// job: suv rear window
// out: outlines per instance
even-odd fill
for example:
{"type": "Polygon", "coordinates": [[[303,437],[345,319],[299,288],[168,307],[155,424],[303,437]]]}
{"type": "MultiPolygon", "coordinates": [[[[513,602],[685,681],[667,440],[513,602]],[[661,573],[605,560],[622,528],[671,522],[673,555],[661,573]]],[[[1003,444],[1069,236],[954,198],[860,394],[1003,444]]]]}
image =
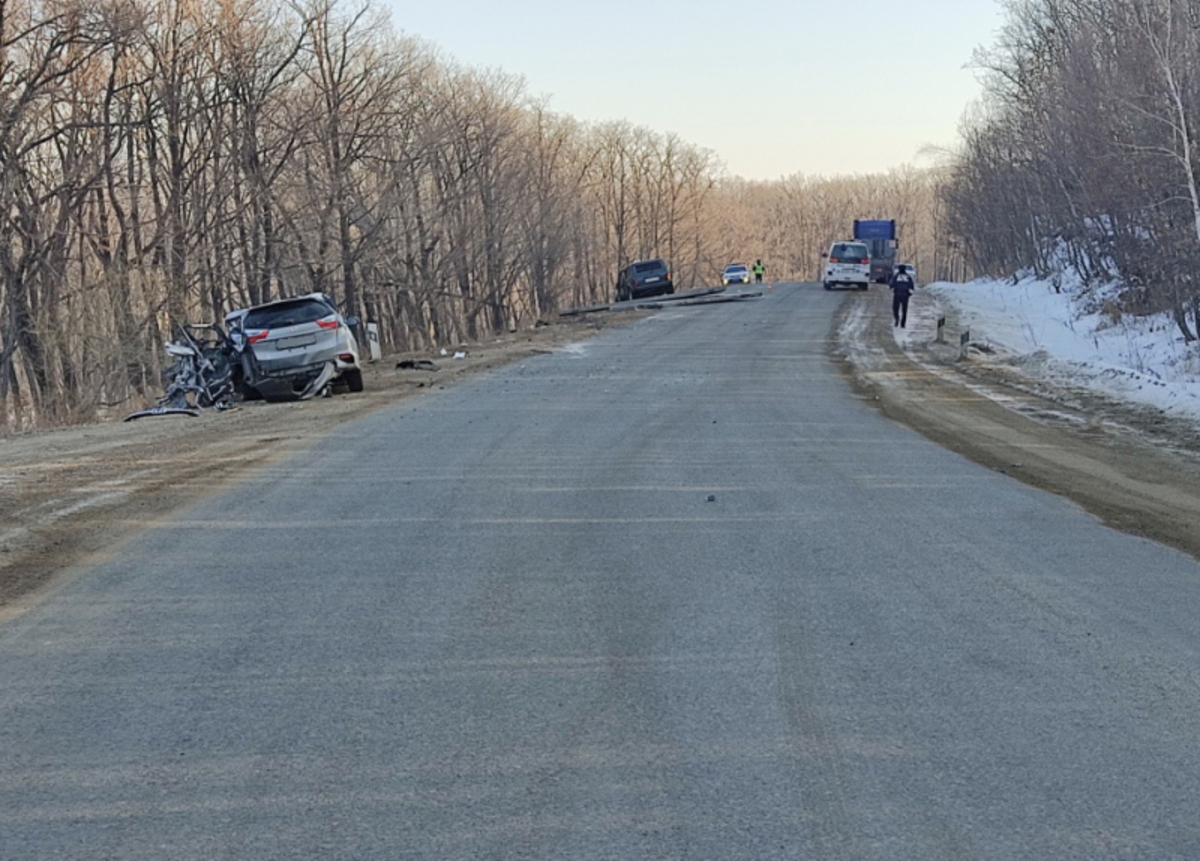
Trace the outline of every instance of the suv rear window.
{"type": "Polygon", "coordinates": [[[317,321],[335,313],[333,309],[321,302],[309,297],[291,302],[284,302],[252,309],[245,315],[243,329],[267,330],[317,321]]]}
{"type": "Polygon", "coordinates": [[[662,270],[666,268],[664,263],[660,260],[656,260],[635,264],[634,271],[638,274],[643,274],[662,270]]]}
{"type": "Polygon", "coordinates": [[[831,256],[832,262],[853,263],[860,263],[864,260],[868,259],[870,255],[866,246],[861,244],[839,243],[834,246],[831,256]]]}

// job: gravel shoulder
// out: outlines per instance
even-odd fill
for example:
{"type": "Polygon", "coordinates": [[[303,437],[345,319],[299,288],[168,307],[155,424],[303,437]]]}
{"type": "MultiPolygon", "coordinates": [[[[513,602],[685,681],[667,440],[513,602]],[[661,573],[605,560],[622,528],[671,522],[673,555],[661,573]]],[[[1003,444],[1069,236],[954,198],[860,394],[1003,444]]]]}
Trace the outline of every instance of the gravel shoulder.
{"type": "Polygon", "coordinates": [[[338,431],[348,421],[483,371],[583,340],[606,328],[642,316],[635,312],[566,318],[480,344],[466,345],[463,359],[421,353],[389,356],[365,369],[365,391],[296,403],[247,403],[232,411],[207,413],[195,418],[168,416],[98,423],[35,433],[0,436],[0,623],[47,595],[79,566],[102,559],[139,531],[148,519],[158,519],[208,496],[338,431]],[[396,364],[406,358],[432,358],[438,371],[398,369],[396,364]]]}
{"type": "Polygon", "coordinates": [[[995,354],[986,345],[969,348],[961,358],[957,322],[948,314],[945,344],[936,343],[936,319],[943,311],[918,290],[907,331],[892,327],[889,291],[878,286],[866,294],[847,297],[835,322],[839,356],[857,391],[888,416],[953,451],[1028,484],[1069,498],[1114,528],[1165,543],[1200,559],[1200,427],[1154,409],[1116,401],[1086,390],[1054,385],[1038,377],[1025,359],[995,354]]]}

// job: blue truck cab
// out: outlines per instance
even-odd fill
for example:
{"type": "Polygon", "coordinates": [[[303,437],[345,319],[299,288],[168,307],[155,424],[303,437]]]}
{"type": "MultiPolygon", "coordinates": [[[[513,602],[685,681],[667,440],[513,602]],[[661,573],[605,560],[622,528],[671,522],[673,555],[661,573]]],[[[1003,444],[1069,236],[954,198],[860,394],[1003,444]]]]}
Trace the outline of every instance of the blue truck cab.
{"type": "Polygon", "coordinates": [[[870,279],[878,283],[888,283],[893,273],[898,244],[895,220],[854,220],[853,238],[867,244],[870,251],[870,279]]]}

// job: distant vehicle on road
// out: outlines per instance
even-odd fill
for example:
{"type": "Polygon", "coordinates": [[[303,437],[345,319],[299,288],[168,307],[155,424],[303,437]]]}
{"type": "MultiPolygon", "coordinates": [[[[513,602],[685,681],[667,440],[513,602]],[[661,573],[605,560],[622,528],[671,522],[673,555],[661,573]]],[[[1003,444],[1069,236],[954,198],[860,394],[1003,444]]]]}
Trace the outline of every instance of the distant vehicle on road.
{"type": "Polygon", "coordinates": [[[899,244],[896,231],[896,220],[854,220],[853,238],[866,244],[870,250],[871,266],[870,278],[878,283],[888,283],[892,277],[897,249],[899,244]]]}
{"type": "Polygon", "coordinates": [[[631,262],[621,269],[617,278],[615,299],[619,302],[663,294],[674,294],[674,288],[669,267],[662,259],[656,258],[631,262]]]}
{"type": "Polygon", "coordinates": [[[738,284],[749,284],[751,280],[751,276],[749,268],[746,264],[738,263],[732,263],[724,269],[722,276],[722,281],[723,285],[738,284]]]}
{"type": "Polygon", "coordinates": [[[356,317],[344,318],[336,309],[334,300],[325,293],[310,293],[231,312],[224,318],[232,336],[241,336],[253,357],[254,369],[241,368],[242,374],[235,373],[235,381],[247,397],[261,396],[270,399],[284,399],[301,396],[314,384],[339,381],[352,392],[361,392],[364,386],[358,344],[351,328],[359,323],[356,317]]]}
{"type": "Polygon", "coordinates": [[[823,286],[827,291],[837,285],[856,286],[862,290],[867,290],[871,279],[871,263],[869,247],[864,243],[855,241],[833,242],[830,248],[824,265],[823,286]]]}

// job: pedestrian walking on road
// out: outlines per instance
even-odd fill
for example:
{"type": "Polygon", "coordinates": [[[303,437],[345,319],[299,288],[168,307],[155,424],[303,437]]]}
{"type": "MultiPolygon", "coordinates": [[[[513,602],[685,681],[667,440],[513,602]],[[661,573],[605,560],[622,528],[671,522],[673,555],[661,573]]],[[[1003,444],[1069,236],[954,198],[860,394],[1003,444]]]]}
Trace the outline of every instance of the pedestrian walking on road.
{"type": "Polygon", "coordinates": [[[757,259],[753,267],[753,272],[757,283],[761,283],[763,279],[763,275],[765,271],[765,266],[762,264],[761,259],[757,259]]]}
{"type": "Polygon", "coordinates": [[[907,264],[899,264],[896,272],[890,280],[889,285],[893,292],[893,308],[894,326],[906,328],[907,313],[910,296],[915,288],[915,281],[907,271],[907,264]]]}

